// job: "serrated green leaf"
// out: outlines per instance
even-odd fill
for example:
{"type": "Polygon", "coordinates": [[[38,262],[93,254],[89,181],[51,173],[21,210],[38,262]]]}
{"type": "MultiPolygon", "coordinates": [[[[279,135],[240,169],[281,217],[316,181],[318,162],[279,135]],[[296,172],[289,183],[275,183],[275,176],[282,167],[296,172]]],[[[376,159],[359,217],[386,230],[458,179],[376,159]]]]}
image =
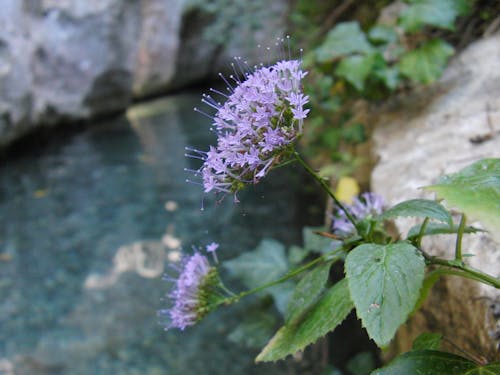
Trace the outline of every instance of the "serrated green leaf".
{"type": "MultiPolygon", "coordinates": [[[[437,223],[433,222],[429,222],[426,226],[424,231],[424,235],[454,234],[458,232],[458,225],[449,226],[448,224],[437,223]]],[[[417,237],[421,229],[422,224],[419,224],[412,227],[408,232],[407,239],[411,239],[417,237]]],[[[481,229],[470,226],[466,226],[464,229],[464,233],[473,234],[473,233],[484,232],[481,229]]]]}
{"type": "Polygon", "coordinates": [[[337,58],[355,53],[369,53],[373,51],[373,48],[367,39],[364,33],[357,22],[344,22],[336,25],[333,29],[329,31],[322,45],[316,49],[316,60],[321,63],[331,62],[337,58]]]}
{"type": "Polygon", "coordinates": [[[328,262],[329,263],[323,263],[307,273],[299,282],[296,286],[290,299],[290,300],[285,317],[287,324],[295,321],[299,318],[315,303],[322,292],[329,276],[329,273],[332,263],[328,262]]]}
{"type": "Polygon", "coordinates": [[[420,290],[419,297],[416,304],[414,309],[413,312],[417,311],[423,304],[427,298],[432,288],[439,279],[441,275],[441,273],[433,271],[433,272],[428,273],[425,277],[420,290]]]}
{"type": "Polygon", "coordinates": [[[246,313],[243,320],[233,331],[229,333],[228,338],[231,342],[237,343],[249,348],[259,348],[266,344],[267,341],[272,337],[277,321],[276,315],[270,311],[259,309],[253,309],[247,315],[246,313]]]}
{"type": "Polygon", "coordinates": [[[445,199],[448,206],[455,207],[462,211],[471,219],[479,220],[491,233],[500,242],[500,234],[498,230],[500,227],[500,159],[483,159],[463,169],[457,173],[448,176],[444,176],[434,185],[426,187],[425,189],[434,191],[440,198],[445,199]]]}
{"type": "Polygon", "coordinates": [[[349,295],[349,291],[347,283],[344,278],[327,291],[323,296],[304,316],[298,323],[282,326],[262,351],[256,358],[256,362],[265,361],[275,361],[302,350],[307,346],[326,334],[331,331],[343,321],[352,309],[353,305],[349,295]]]}
{"type": "Polygon", "coordinates": [[[241,279],[247,288],[255,288],[264,284],[275,280],[284,275],[288,270],[288,264],[285,252],[285,246],[276,240],[270,239],[263,239],[255,250],[245,253],[234,259],[224,262],[223,266],[233,275],[241,279]]]}
{"type": "Polygon", "coordinates": [[[467,12],[468,11],[467,2],[466,0],[413,0],[411,5],[402,12],[399,19],[399,25],[403,27],[407,32],[413,32],[418,31],[425,25],[431,25],[436,27],[450,30],[454,30],[454,24],[456,17],[467,12]]]}
{"type": "Polygon", "coordinates": [[[453,224],[451,215],[442,205],[435,201],[423,199],[414,199],[399,203],[385,211],[380,217],[380,219],[390,219],[398,217],[417,217],[433,219],[446,223],[450,226],[453,224]]]}
{"type": "Polygon", "coordinates": [[[389,43],[394,42],[399,38],[394,28],[386,25],[375,25],[368,31],[368,36],[370,40],[376,43],[389,43]]]}
{"type": "Polygon", "coordinates": [[[412,350],[439,350],[441,345],[442,335],[437,333],[424,332],[417,337],[414,341],[412,346],[412,350]]]}
{"type": "Polygon", "coordinates": [[[334,249],[333,241],[326,237],[313,233],[317,231],[322,232],[326,231],[324,227],[303,227],[303,236],[304,248],[309,252],[326,253],[334,249]]]}
{"type": "Polygon", "coordinates": [[[473,362],[465,358],[453,354],[440,351],[430,350],[423,350],[419,351],[411,351],[397,357],[388,365],[380,369],[373,371],[370,375],[399,375],[403,374],[408,375],[470,375],[474,374],[493,375],[497,374],[498,364],[492,364],[480,367],[473,362]]]}
{"type": "Polygon", "coordinates": [[[355,55],[349,56],[341,60],[335,72],[337,76],[344,78],[347,81],[354,86],[357,90],[362,91],[364,88],[364,84],[366,79],[370,73],[373,67],[375,58],[374,54],[369,54],[365,55],[355,55]]]}
{"type": "Polygon", "coordinates": [[[380,347],[388,344],[395,334],[399,326],[406,321],[408,315],[412,312],[417,301],[424,277],[425,264],[423,258],[411,244],[404,242],[399,242],[387,245],[367,244],[362,244],[350,252],[346,258],[345,267],[346,275],[348,280],[351,297],[355,305],[357,313],[369,335],[380,347]]]}
{"type": "Polygon", "coordinates": [[[453,56],[454,50],[452,46],[440,39],[434,39],[424,44],[420,47],[407,53],[401,57],[398,66],[401,74],[413,81],[428,84],[433,82],[439,78],[443,71],[450,56],[453,56]]]}

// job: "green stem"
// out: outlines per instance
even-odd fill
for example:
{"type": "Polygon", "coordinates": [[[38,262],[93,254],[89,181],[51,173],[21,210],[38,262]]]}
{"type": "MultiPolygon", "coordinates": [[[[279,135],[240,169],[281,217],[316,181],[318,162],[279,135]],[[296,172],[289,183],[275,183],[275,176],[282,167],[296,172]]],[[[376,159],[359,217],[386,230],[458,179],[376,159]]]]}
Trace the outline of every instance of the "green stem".
{"type": "Polygon", "coordinates": [[[357,230],[357,222],[348,210],[344,206],[335,196],[330,188],[329,184],[314,171],[301,157],[298,152],[294,153],[296,159],[304,168],[323,188],[327,193],[334,201],[337,206],[343,211],[348,219],[354,226],[357,230]]]}
{"type": "Polygon", "coordinates": [[[458,262],[455,260],[451,261],[428,255],[424,251],[420,250],[430,265],[437,265],[447,267],[435,270],[440,273],[458,276],[481,282],[487,285],[500,289],[500,279],[496,277],[486,274],[480,271],[468,266],[462,262],[458,262]]]}
{"type": "Polygon", "coordinates": [[[222,280],[219,280],[219,287],[225,292],[229,295],[232,296],[236,296],[236,294],[230,290],[223,284],[222,280]]]}
{"type": "Polygon", "coordinates": [[[224,301],[225,304],[231,304],[246,296],[259,292],[265,289],[281,283],[289,279],[294,277],[310,268],[314,265],[325,259],[325,254],[304,265],[296,269],[291,271],[280,278],[271,282],[262,285],[256,288],[246,291],[240,293],[234,296],[229,298],[224,301]]]}
{"type": "Polygon", "coordinates": [[[273,165],[273,169],[275,169],[283,167],[287,165],[295,162],[297,160],[293,159],[289,159],[291,160],[288,160],[282,163],[278,164],[274,166],[273,165]]]}
{"type": "Polygon", "coordinates": [[[416,245],[419,249],[421,246],[421,242],[423,237],[425,233],[426,228],[429,221],[429,217],[426,217],[423,222],[420,229],[418,236],[416,240],[416,245]]]}
{"type": "Polygon", "coordinates": [[[455,250],[455,260],[458,261],[462,262],[462,239],[465,227],[466,219],[466,218],[465,214],[462,214],[458,229],[455,250]]]}

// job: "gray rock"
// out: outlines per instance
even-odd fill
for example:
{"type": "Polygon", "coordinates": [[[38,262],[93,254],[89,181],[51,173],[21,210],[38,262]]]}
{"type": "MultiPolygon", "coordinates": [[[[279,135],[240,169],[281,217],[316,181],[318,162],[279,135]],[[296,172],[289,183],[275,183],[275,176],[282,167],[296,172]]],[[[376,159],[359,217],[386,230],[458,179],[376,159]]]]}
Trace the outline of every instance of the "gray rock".
{"type": "Polygon", "coordinates": [[[0,12],[0,145],[7,143],[17,136],[25,133],[30,127],[31,118],[32,96],[30,89],[32,82],[28,57],[31,50],[31,43],[27,32],[27,21],[23,14],[20,2],[13,0],[5,0],[2,5],[2,12],[0,12]]]}
{"type": "MultiPolygon", "coordinates": [[[[500,34],[478,41],[454,58],[438,84],[412,97],[406,102],[398,102],[392,109],[385,111],[377,123],[373,136],[374,149],[378,162],[372,174],[372,190],[384,196],[389,206],[404,200],[419,197],[433,198],[433,195],[418,188],[434,183],[439,176],[457,171],[477,160],[488,157],[500,157],[500,34]]],[[[412,340],[423,331],[441,332],[458,347],[470,353],[491,359],[499,356],[497,350],[500,328],[493,310],[500,300],[500,291],[476,282],[449,277],[437,283],[423,308],[401,329],[393,346],[398,351],[409,350],[412,340]]],[[[500,248],[498,233],[465,235],[463,246],[466,252],[476,255],[467,261],[470,265],[490,274],[498,276],[500,267],[500,248]]],[[[454,236],[439,236],[426,240],[423,245],[431,254],[452,259],[454,251],[454,236]]],[[[396,224],[399,231],[404,234],[415,222],[411,220],[398,220],[396,224]]],[[[457,348],[448,347],[452,352],[457,348]]]]}
{"type": "Polygon", "coordinates": [[[176,67],[181,41],[180,35],[184,0],[149,0],[140,2],[141,22],[133,72],[133,94],[138,97],[163,91],[176,76],[176,67]]]}
{"type": "Polygon", "coordinates": [[[5,145],[42,124],[47,125],[86,119],[126,109],[133,97],[141,98],[159,94],[213,77],[216,72],[229,69],[228,59],[237,55],[247,58],[250,66],[261,60],[255,45],[272,45],[276,38],[283,35],[288,4],[285,0],[276,1],[269,4],[263,0],[253,2],[222,0],[207,2],[199,0],[146,0],[134,1],[112,0],[3,0],[0,18],[0,146],[5,145]]]}
{"type": "Polygon", "coordinates": [[[184,12],[181,33],[181,48],[177,63],[177,69],[178,75],[171,85],[176,86],[182,85],[187,80],[192,81],[214,76],[220,71],[231,71],[229,63],[234,57],[242,57],[250,66],[274,58],[277,50],[274,46],[276,39],[283,36],[288,8],[286,1],[274,1],[270,3],[264,0],[258,0],[250,2],[245,0],[218,0],[210,4],[201,0],[192,0],[187,3],[184,12]],[[270,51],[266,51],[266,47],[272,47],[270,51]]]}
{"type": "Polygon", "coordinates": [[[139,28],[137,3],[115,0],[81,2],[61,2],[53,1],[41,2],[27,13],[31,20],[31,40],[34,45],[30,59],[33,78],[33,123],[53,123],[65,119],[78,119],[115,111],[122,109],[128,104],[131,96],[132,75],[131,70],[134,56],[135,38],[139,28]]]}

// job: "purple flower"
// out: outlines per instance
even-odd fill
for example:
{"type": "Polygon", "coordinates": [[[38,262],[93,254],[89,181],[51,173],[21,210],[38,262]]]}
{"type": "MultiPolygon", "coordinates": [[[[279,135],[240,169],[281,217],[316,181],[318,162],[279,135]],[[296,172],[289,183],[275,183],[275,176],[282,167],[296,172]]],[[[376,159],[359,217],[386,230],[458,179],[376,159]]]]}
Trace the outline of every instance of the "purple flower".
{"type": "MultiPolygon", "coordinates": [[[[384,204],[381,196],[375,193],[370,192],[366,192],[355,198],[353,204],[344,206],[351,214],[355,220],[360,221],[369,217],[378,215],[382,213],[384,204]]],[[[344,212],[339,209],[333,218],[332,223],[333,234],[334,233],[342,237],[346,237],[356,232],[353,224],[348,219],[344,212]]]]}
{"type": "Polygon", "coordinates": [[[213,253],[219,248],[219,244],[214,242],[211,243],[206,246],[206,251],[209,252],[213,253]]]}
{"type": "MultiPolygon", "coordinates": [[[[201,176],[205,192],[235,193],[248,184],[255,184],[270,171],[272,167],[286,160],[293,151],[293,144],[302,133],[303,122],[309,110],[303,108],[309,98],[301,93],[301,81],[307,73],[301,70],[299,60],[284,60],[270,66],[260,66],[252,72],[248,71],[240,74],[228,77],[235,83],[230,84],[229,80],[222,76],[228,87],[229,96],[215,90],[211,91],[228,98],[223,105],[209,95],[204,95],[202,101],[217,111],[213,118],[213,129],[217,134],[217,145],[211,147],[207,152],[191,149],[190,157],[202,159],[204,163],[194,174],[201,176]]],[[[243,72],[243,63],[236,58],[238,67],[243,72]]]]}
{"type": "Polygon", "coordinates": [[[165,325],[165,330],[172,328],[178,328],[183,330],[187,327],[195,324],[214,308],[212,302],[212,294],[213,287],[218,285],[219,280],[217,271],[215,267],[210,266],[207,258],[196,251],[192,256],[185,257],[182,261],[177,280],[167,279],[174,282],[174,287],[167,296],[173,305],[168,309],[164,309],[157,312],[161,316],[166,317],[168,321],[165,325]]]}

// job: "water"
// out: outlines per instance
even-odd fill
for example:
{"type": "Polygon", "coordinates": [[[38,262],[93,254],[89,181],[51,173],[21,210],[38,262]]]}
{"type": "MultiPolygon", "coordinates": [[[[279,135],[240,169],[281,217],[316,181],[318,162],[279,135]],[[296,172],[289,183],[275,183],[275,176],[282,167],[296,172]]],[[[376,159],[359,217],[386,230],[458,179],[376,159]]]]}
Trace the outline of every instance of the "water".
{"type": "Polygon", "coordinates": [[[241,317],[229,308],[214,313],[197,326],[184,332],[164,332],[157,322],[156,311],[162,307],[161,297],[169,290],[160,277],[168,261],[178,256],[178,247],[189,250],[192,245],[220,242],[219,256],[224,259],[253,248],[264,237],[276,238],[288,244],[298,243],[301,224],[299,201],[300,177],[289,168],[277,171],[256,187],[240,193],[241,204],[235,205],[230,196],[218,205],[211,197],[204,200],[205,211],[200,211],[202,200],[201,186],[186,183],[185,167],[194,167],[196,163],[184,157],[185,145],[205,149],[213,140],[206,119],[191,110],[199,101],[199,93],[182,95],[134,108],[128,116],[110,120],[69,136],[63,136],[39,149],[1,162],[0,181],[0,374],[169,374],[173,375],[208,374],[285,374],[284,365],[253,365],[256,352],[229,342],[226,337],[241,317]]]}

